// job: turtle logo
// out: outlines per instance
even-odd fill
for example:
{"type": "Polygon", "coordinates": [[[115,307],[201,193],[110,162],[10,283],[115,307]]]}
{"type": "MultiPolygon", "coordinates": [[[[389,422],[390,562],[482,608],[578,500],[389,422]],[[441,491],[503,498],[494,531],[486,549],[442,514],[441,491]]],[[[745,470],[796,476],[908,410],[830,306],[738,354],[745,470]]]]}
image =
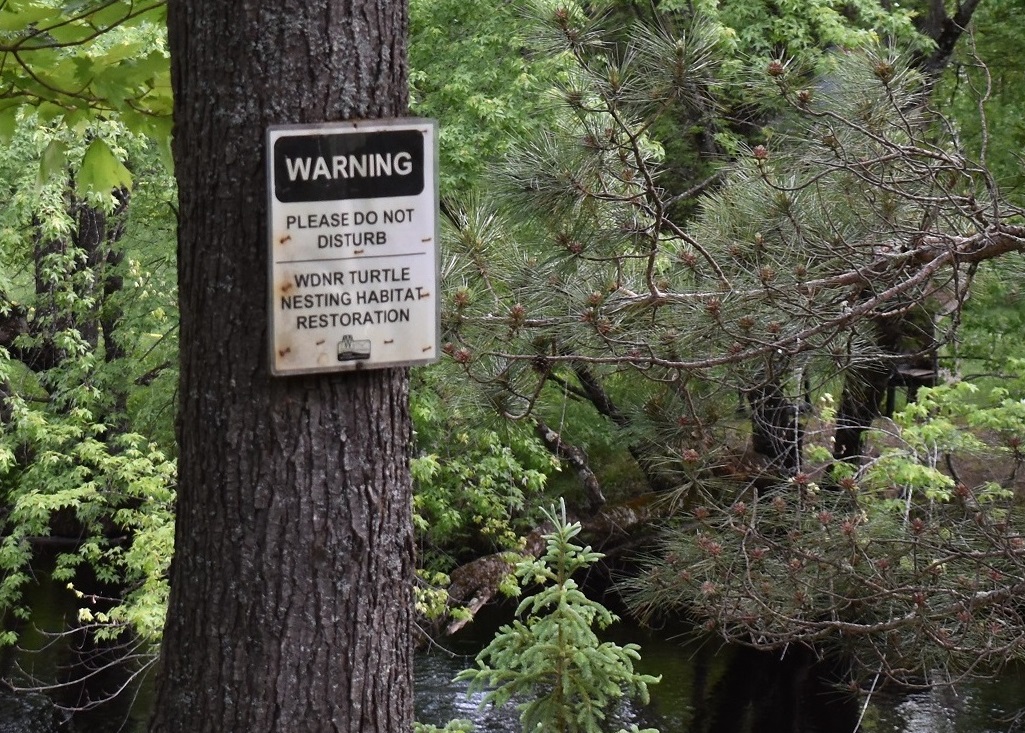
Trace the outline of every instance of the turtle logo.
{"type": "Polygon", "coordinates": [[[337,345],[337,358],[338,362],[361,360],[369,359],[371,354],[371,341],[367,339],[355,339],[347,333],[337,345]]]}

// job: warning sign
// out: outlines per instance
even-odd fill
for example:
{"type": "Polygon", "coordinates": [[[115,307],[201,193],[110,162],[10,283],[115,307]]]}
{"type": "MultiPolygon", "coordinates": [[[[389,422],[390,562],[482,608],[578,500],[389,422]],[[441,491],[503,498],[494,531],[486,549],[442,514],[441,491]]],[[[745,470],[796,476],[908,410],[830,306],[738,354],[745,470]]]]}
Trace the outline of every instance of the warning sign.
{"type": "Polygon", "coordinates": [[[425,363],[438,358],[437,164],[435,122],[424,118],[270,127],[267,133],[269,220],[271,371],[276,375],[376,368],[425,363]]]}

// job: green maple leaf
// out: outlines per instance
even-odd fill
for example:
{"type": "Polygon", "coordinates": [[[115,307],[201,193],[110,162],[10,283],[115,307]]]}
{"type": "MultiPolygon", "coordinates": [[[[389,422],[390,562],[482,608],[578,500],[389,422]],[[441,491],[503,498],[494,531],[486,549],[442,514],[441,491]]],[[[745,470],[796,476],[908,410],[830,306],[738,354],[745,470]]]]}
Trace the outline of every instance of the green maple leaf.
{"type": "Polygon", "coordinates": [[[132,176],[130,172],[114,154],[106,143],[99,139],[95,139],[90,143],[76,177],[76,185],[81,192],[109,193],[113,188],[130,187],[132,182],[132,176]]]}

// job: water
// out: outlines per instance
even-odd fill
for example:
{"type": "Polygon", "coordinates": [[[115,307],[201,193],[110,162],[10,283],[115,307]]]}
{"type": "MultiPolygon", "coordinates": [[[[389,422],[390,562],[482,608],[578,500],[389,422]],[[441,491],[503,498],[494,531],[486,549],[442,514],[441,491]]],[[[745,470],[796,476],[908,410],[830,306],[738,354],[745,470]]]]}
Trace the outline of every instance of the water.
{"type": "MultiPolygon", "coordinates": [[[[651,686],[651,705],[628,703],[611,713],[609,730],[635,723],[640,727],[656,727],[663,733],[855,733],[967,733],[1025,733],[1025,726],[1013,717],[1025,703],[1025,670],[1010,670],[995,678],[957,687],[909,693],[883,688],[867,700],[846,695],[830,678],[829,670],[791,653],[783,659],[745,649],[723,648],[709,640],[699,641],[679,630],[653,631],[625,624],[611,630],[607,638],[621,644],[640,643],[642,659],[636,671],[663,677],[661,684],[651,686]]],[[[65,630],[70,607],[65,592],[54,584],[42,584],[34,590],[35,626],[24,630],[21,648],[30,650],[6,660],[9,674],[16,664],[37,679],[61,682],[93,672],[86,682],[53,690],[48,694],[61,705],[74,708],[111,692],[127,682],[133,670],[115,664],[97,673],[96,665],[111,661],[104,651],[67,636],[55,640],[42,629],[65,630]]],[[[414,673],[417,721],[440,726],[457,717],[473,721],[479,733],[519,733],[518,713],[513,705],[500,709],[481,707],[482,694],[467,696],[465,684],[452,681],[460,671],[473,665],[473,657],[505,619],[482,617],[459,637],[416,653],[414,673]]],[[[79,733],[144,733],[151,703],[152,677],[143,677],[141,685],[131,686],[108,705],[74,714],[72,731],[79,733]]],[[[37,723],[15,726],[10,718],[20,714],[26,721],[52,717],[39,695],[14,702],[0,698],[0,733],[44,733],[37,723]]],[[[66,717],[56,711],[57,722],[66,717]]]]}
{"type": "MultiPolygon", "coordinates": [[[[635,722],[639,727],[656,727],[663,733],[855,733],[1022,733],[1025,728],[1012,717],[1025,702],[1025,674],[1020,671],[953,689],[944,687],[918,692],[877,691],[869,700],[849,698],[828,681],[809,673],[806,665],[744,650],[714,648],[712,644],[685,643],[678,639],[664,639],[639,629],[621,629],[620,634],[642,643],[642,660],[637,671],[663,675],[662,683],[651,687],[651,704],[628,703],[610,715],[609,731],[635,722]]],[[[466,684],[453,681],[456,674],[473,664],[473,650],[464,642],[447,651],[436,647],[415,655],[416,720],[440,726],[455,718],[470,719],[479,733],[519,733],[518,713],[512,705],[503,708],[481,707],[483,694],[467,695],[466,684]]],[[[145,683],[137,701],[128,695],[106,706],[74,715],[74,731],[92,733],[144,733],[150,703],[145,683]]],[[[94,693],[81,688],[58,696],[64,704],[94,693]]],[[[41,728],[10,728],[11,733],[40,733],[41,728]]],[[[7,720],[0,720],[0,733],[7,733],[7,720]]],[[[40,716],[37,697],[31,715],[40,716]]],[[[1,712],[17,709],[0,705],[1,712]]]]}
{"type": "Polygon", "coordinates": [[[884,693],[876,698],[875,703],[869,707],[862,730],[866,733],[1012,733],[1025,731],[1025,722],[1017,717],[1025,704],[1025,670],[1015,670],[995,679],[955,688],[941,687],[932,690],[905,694],[884,693]]]}
{"type": "MultiPolygon", "coordinates": [[[[791,674],[790,665],[742,650],[721,650],[709,645],[664,638],[639,628],[623,626],[610,634],[617,643],[633,641],[642,645],[642,661],[636,666],[638,672],[662,676],[662,682],[649,688],[652,697],[649,705],[627,700],[610,717],[609,730],[635,723],[640,727],[654,727],[665,733],[742,733],[759,731],[809,733],[828,730],[801,724],[814,716],[815,705],[802,705],[801,696],[808,680],[791,674]]],[[[519,733],[518,713],[512,705],[500,710],[480,706],[483,695],[466,696],[466,684],[452,681],[461,669],[473,665],[473,656],[461,650],[455,653],[436,648],[418,655],[415,676],[418,721],[440,725],[455,717],[473,720],[477,730],[486,733],[519,733]]],[[[831,689],[821,702],[831,703],[833,720],[846,716],[851,723],[844,733],[852,733],[858,710],[831,689]]]]}
{"type": "MultiPolygon", "coordinates": [[[[953,688],[945,687],[910,693],[883,688],[867,698],[855,698],[842,691],[824,668],[814,666],[794,655],[784,659],[743,649],[732,649],[624,625],[611,634],[618,643],[633,641],[642,645],[639,672],[663,676],[662,683],[651,687],[651,705],[627,704],[609,721],[618,725],[633,723],[657,728],[663,733],[884,733],[1012,733],[1025,730],[1013,717],[1025,703],[1025,670],[1012,670],[999,677],[953,688]]],[[[470,719],[479,733],[519,733],[518,715],[513,705],[499,710],[480,706],[483,695],[466,696],[466,684],[452,681],[459,671],[473,664],[474,641],[463,640],[447,650],[436,647],[417,655],[415,676],[417,720],[440,726],[454,718],[470,719]]]]}

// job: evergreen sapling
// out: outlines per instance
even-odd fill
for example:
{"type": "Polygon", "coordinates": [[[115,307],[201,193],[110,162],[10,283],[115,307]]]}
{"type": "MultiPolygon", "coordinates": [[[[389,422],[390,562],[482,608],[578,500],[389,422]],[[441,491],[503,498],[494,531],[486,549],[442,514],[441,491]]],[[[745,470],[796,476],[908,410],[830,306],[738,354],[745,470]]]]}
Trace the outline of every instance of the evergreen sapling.
{"type": "MultiPolygon", "coordinates": [[[[639,698],[646,705],[649,700],[647,685],[657,683],[661,678],[634,672],[634,662],[640,659],[639,645],[601,642],[593,629],[607,628],[619,618],[602,605],[587,598],[572,577],[575,572],[596,563],[603,555],[573,542],[582,529],[579,523],[567,521],[564,501],[558,511],[545,512],[555,528],[546,536],[547,550],[541,558],[525,560],[517,565],[516,575],[522,588],[541,584],[542,590],[520,602],[513,623],[500,628],[493,641],[476,657],[477,666],[463,671],[456,679],[470,682],[470,693],[487,688],[483,704],[503,705],[514,699],[524,700],[518,704],[523,732],[580,733],[601,733],[608,712],[623,697],[639,698]]],[[[658,733],[653,729],[640,731],[632,725],[633,733],[658,733]]]]}

